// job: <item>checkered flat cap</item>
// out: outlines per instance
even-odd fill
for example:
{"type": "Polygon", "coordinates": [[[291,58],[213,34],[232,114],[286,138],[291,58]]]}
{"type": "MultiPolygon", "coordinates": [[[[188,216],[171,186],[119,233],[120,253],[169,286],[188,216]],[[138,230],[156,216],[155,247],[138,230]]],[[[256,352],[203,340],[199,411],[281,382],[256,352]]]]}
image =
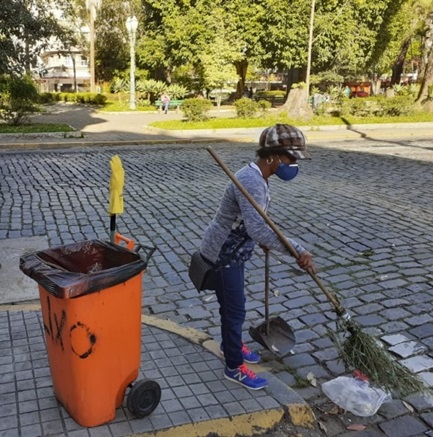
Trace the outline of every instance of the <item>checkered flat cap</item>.
{"type": "Polygon", "coordinates": [[[305,137],[301,130],[293,126],[285,124],[276,124],[276,125],[268,128],[263,131],[260,137],[259,142],[260,147],[264,148],[275,149],[275,153],[287,153],[292,155],[298,159],[309,159],[310,156],[306,150],[306,142],[305,137]]]}

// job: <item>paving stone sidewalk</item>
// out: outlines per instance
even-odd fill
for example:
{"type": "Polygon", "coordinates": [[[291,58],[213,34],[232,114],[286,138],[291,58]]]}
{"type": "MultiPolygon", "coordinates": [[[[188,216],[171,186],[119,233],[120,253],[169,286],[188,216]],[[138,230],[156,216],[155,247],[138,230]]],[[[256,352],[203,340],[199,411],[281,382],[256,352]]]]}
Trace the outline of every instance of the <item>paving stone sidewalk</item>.
{"type": "MultiPolygon", "coordinates": [[[[127,436],[138,433],[150,433],[184,425],[224,418],[231,418],[236,422],[236,416],[271,410],[281,410],[286,401],[305,403],[299,395],[283,388],[277,383],[259,392],[252,392],[222,378],[223,362],[200,345],[194,344],[179,335],[151,326],[142,325],[142,349],[140,374],[137,380],[148,379],[156,381],[162,388],[161,402],[151,415],[143,419],[136,419],[124,405],[117,410],[115,421],[92,428],[85,428],[76,423],[54,397],[44,338],[43,320],[40,311],[10,311],[0,313],[1,334],[0,339],[0,400],[0,437],[66,436],[70,437],[127,436]]],[[[276,377],[268,375],[271,380],[276,377]]]]}
{"type": "MultiPolygon", "coordinates": [[[[407,141],[371,141],[312,146],[313,161],[301,164],[300,176],[290,185],[271,180],[272,200],[270,214],[286,234],[297,239],[314,253],[320,276],[339,296],[343,304],[367,332],[378,336],[417,372],[422,372],[429,381],[432,373],[433,327],[433,289],[432,182],[433,142],[429,140],[407,141]]],[[[218,341],[218,306],[212,294],[198,295],[189,282],[187,274],[189,256],[198,245],[204,228],[214,212],[227,180],[204,149],[205,144],[183,145],[167,145],[69,150],[3,154],[0,169],[0,238],[18,238],[46,234],[51,245],[66,244],[85,239],[108,238],[107,204],[108,200],[109,160],[114,153],[120,153],[126,172],[125,213],[118,218],[119,231],[144,243],[151,242],[159,247],[145,280],[144,313],[205,332],[218,341]]],[[[327,334],[327,329],[335,329],[335,316],[329,303],[310,279],[296,268],[288,256],[272,253],[271,274],[271,313],[285,318],[297,334],[296,354],[279,361],[263,350],[263,357],[279,380],[290,386],[315,409],[317,418],[330,436],[372,436],[405,437],[430,435],[432,430],[433,398],[415,396],[383,405],[376,415],[365,419],[335,410],[321,391],[320,384],[346,372],[327,334]],[[368,429],[356,433],[347,429],[349,425],[362,423],[368,429]],[[307,383],[310,373],[318,380],[317,388],[307,383]]],[[[248,327],[263,322],[264,259],[258,250],[247,266],[247,319],[245,337],[249,343],[248,327]]],[[[221,143],[213,146],[233,170],[253,159],[253,147],[247,144],[221,143]]]]}

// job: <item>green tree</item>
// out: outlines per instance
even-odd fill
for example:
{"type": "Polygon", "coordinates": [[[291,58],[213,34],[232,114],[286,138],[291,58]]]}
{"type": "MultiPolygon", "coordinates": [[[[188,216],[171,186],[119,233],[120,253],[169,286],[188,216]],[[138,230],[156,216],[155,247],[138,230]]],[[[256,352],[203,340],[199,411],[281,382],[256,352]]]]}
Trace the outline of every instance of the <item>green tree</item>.
{"type": "Polygon", "coordinates": [[[208,26],[213,28],[213,39],[208,45],[207,49],[199,55],[199,59],[202,70],[203,85],[207,89],[215,91],[215,93],[218,110],[220,106],[224,88],[231,87],[239,82],[239,77],[236,70],[236,65],[244,60],[245,56],[242,51],[242,40],[237,40],[237,32],[224,21],[224,11],[221,9],[214,9],[208,20],[208,26]]]}
{"type": "Polygon", "coordinates": [[[31,69],[36,63],[36,57],[48,44],[51,37],[55,37],[62,41],[68,34],[67,29],[61,25],[60,21],[53,11],[65,10],[67,6],[66,0],[11,0],[2,2],[2,11],[0,15],[0,57],[0,73],[22,72],[25,71],[29,73],[31,69]]]}
{"type": "Polygon", "coordinates": [[[137,51],[140,62],[153,71],[155,79],[172,83],[172,73],[175,68],[189,63],[196,66],[199,54],[205,49],[206,43],[212,36],[210,31],[206,26],[205,22],[213,3],[209,0],[199,0],[193,3],[187,2],[180,2],[173,0],[145,0],[144,4],[144,26],[145,32],[138,44],[137,51]]]}
{"type": "MultiPolygon", "coordinates": [[[[145,12],[144,35],[140,42],[139,57],[141,62],[152,69],[156,77],[170,82],[176,75],[176,70],[187,66],[198,83],[202,82],[206,71],[218,64],[218,60],[209,60],[206,56],[214,52],[213,44],[225,44],[239,52],[232,60],[240,80],[238,84],[238,96],[243,89],[250,65],[272,71],[299,70],[298,82],[305,79],[311,0],[294,0],[288,3],[275,0],[233,0],[229,2],[218,0],[177,1],[173,0],[142,0],[145,12]],[[224,23],[223,27],[218,27],[218,23],[224,23]]],[[[312,74],[327,71],[348,79],[365,79],[366,75],[380,74],[394,69],[397,74],[407,47],[407,40],[413,33],[414,23],[420,22],[420,18],[415,17],[414,3],[431,4],[431,0],[316,0],[316,6],[312,53],[312,74]]]]}
{"type": "MultiPolygon", "coordinates": [[[[128,34],[125,26],[126,16],[135,15],[134,9],[138,9],[129,3],[121,2],[117,0],[103,0],[95,21],[95,75],[97,80],[101,81],[109,81],[113,78],[117,71],[123,71],[129,68],[130,57],[130,50],[128,34]]],[[[142,21],[138,13],[139,27],[136,35],[140,36],[142,21]]]]}

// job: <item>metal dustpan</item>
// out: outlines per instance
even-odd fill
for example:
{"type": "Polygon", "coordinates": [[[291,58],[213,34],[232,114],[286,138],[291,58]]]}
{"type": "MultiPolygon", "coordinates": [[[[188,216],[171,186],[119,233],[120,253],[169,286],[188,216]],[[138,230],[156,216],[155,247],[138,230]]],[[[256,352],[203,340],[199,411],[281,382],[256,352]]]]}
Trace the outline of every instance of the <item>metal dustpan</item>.
{"type": "Polygon", "coordinates": [[[284,357],[292,353],[292,350],[296,343],[296,338],[294,332],[284,319],[278,316],[270,319],[269,316],[269,252],[267,249],[265,252],[265,322],[255,327],[249,327],[249,333],[252,339],[279,357],[284,357]]]}

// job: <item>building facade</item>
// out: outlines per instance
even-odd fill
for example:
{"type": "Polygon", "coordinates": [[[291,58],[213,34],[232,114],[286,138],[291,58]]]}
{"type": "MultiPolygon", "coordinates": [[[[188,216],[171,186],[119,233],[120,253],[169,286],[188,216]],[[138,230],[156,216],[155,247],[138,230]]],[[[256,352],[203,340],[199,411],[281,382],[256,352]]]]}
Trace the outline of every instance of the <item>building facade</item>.
{"type": "Polygon", "coordinates": [[[40,55],[40,66],[38,70],[38,76],[35,80],[39,83],[40,92],[82,92],[89,90],[90,80],[90,75],[89,60],[82,50],[75,48],[66,49],[57,47],[53,44],[40,55]]]}

